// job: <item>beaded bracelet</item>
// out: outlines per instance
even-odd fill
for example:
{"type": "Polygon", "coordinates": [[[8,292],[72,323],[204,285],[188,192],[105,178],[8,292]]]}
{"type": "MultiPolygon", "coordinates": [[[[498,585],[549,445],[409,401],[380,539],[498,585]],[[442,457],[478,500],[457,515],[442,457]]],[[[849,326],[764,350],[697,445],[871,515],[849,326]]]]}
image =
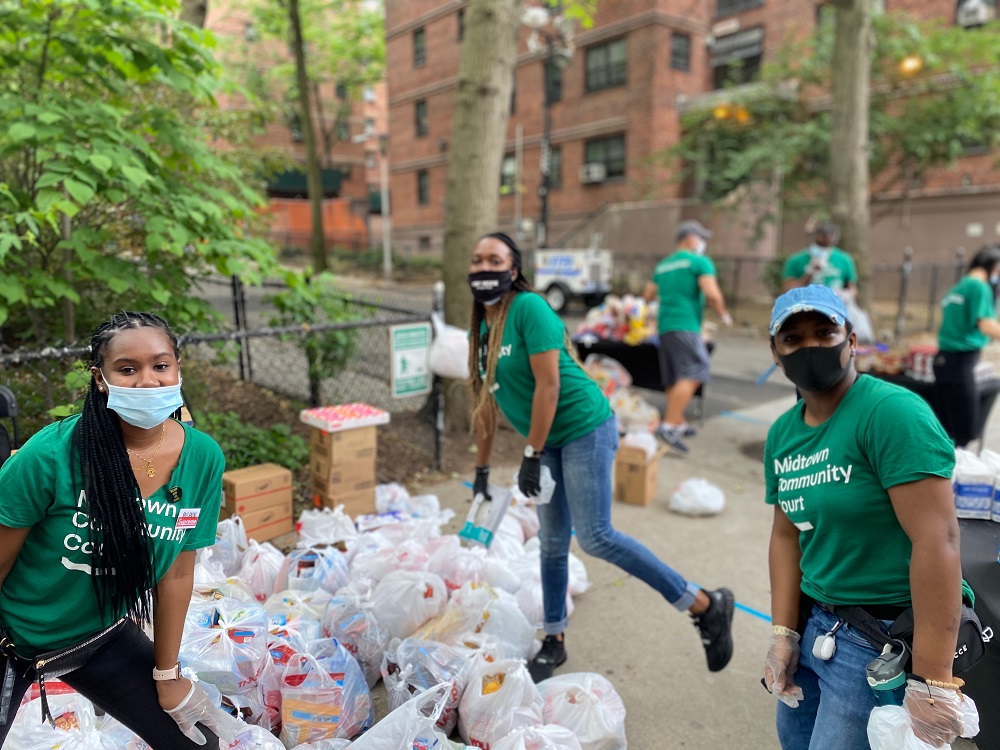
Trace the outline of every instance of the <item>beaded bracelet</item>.
{"type": "Polygon", "coordinates": [[[799,633],[792,629],[782,625],[772,625],[772,635],[778,637],[799,637],[799,633]]]}
{"type": "Polygon", "coordinates": [[[927,685],[931,687],[935,687],[943,689],[947,689],[959,691],[966,683],[960,678],[952,678],[956,681],[951,683],[928,679],[927,679],[915,674],[911,674],[910,678],[927,685]]]}

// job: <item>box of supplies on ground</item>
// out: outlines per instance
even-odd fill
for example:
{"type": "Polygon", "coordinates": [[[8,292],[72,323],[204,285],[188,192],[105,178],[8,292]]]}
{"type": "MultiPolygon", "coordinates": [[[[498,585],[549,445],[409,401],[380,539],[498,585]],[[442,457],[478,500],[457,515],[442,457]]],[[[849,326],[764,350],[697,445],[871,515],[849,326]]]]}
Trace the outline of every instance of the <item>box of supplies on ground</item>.
{"type": "Polygon", "coordinates": [[[302,410],[300,414],[300,421],[310,426],[330,433],[345,430],[351,430],[369,426],[375,426],[389,423],[390,417],[389,412],[361,403],[344,404],[318,407],[302,410]]]}
{"type": "Polygon", "coordinates": [[[292,476],[289,470],[272,462],[224,472],[223,477],[224,502],[221,517],[239,515],[243,521],[248,537],[260,541],[265,541],[289,532],[293,529],[292,504],[292,476]]]}
{"type": "Polygon", "coordinates": [[[376,425],[389,423],[389,413],[365,404],[355,403],[302,410],[299,419],[312,427],[310,466],[313,493],[317,506],[333,507],[343,504],[350,515],[375,512],[374,491],[376,483],[377,436],[376,425]]]}
{"type": "Polygon", "coordinates": [[[643,448],[622,445],[617,451],[614,469],[614,483],[615,497],[618,501],[643,506],[648,505],[656,493],[659,461],[668,450],[664,447],[660,447],[651,458],[643,448]]]}

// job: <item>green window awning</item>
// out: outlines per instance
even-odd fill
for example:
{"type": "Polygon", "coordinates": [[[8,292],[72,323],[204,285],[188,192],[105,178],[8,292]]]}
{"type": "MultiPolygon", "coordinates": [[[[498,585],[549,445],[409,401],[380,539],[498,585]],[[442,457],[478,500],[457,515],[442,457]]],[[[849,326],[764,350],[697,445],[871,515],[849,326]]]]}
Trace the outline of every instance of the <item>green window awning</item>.
{"type": "MultiPolygon", "coordinates": [[[[267,190],[268,194],[273,197],[308,197],[307,181],[305,171],[290,170],[278,174],[269,179],[267,190]]],[[[342,173],[340,168],[321,169],[322,191],[324,197],[334,197],[339,196],[342,178],[342,173]]]]}

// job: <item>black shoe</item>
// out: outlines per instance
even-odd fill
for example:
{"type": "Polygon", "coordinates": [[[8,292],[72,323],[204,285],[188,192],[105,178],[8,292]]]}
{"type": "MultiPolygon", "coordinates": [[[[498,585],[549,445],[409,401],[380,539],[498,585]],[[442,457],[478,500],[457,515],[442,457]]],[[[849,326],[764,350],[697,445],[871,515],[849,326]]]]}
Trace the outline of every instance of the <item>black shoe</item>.
{"type": "Polygon", "coordinates": [[[657,427],[656,434],[661,439],[668,445],[681,453],[687,453],[689,449],[682,439],[680,430],[672,429],[661,424],[657,427]]]}
{"type": "Polygon", "coordinates": [[[685,422],[683,425],[682,436],[685,437],[693,437],[697,435],[697,429],[691,425],[685,422]]]}
{"type": "Polygon", "coordinates": [[[708,667],[711,672],[717,672],[726,667],[732,657],[733,647],[731,628],[735,602],[733,592],[725,587],[706,593],[710,600],[710,606],[706,611],[692,617],[693,622],[698,629],[705,649],[708,667]]]}
{"type": "Polygon", "coordinates": [[[547,635],[544,639],[540,650],[527,667],[533,682],[538,683],[551,677],[556,667],[562,665],[567,659],[564,642],[554,635],[547,635]]]}

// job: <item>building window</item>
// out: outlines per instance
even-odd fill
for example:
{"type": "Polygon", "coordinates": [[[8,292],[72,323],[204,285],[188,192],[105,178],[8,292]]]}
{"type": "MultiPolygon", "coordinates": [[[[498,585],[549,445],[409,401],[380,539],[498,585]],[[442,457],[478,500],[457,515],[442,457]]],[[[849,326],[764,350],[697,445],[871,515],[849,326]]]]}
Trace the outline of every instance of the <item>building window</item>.
{"type": "Polygon", "coordinates": [[[373,150],[367,150],[365,153],[365,169],[373,169],[377,166],[376,157],[376,152],[373,150]]]}
{"type": "Polygon", "coordinates": [[[586,51],[586,92],[592,92],[627,84],[627,61],[626,40],[624,37],[607,43],[590,47],[586,51]]]}
{"type": "Polygon", "coordinates": [[[345,84],[341,83],[337,83],[335,87],[335,95],[337,99],[342,100],[347,99],[347,88],[345,84]]]}
{"type": "Polygon", "coordinates": [[[716,17],[722,17],[746,11],[755,8],[760,7],[764,5],[764,0],[717,0],[716,17]]]}
{"type": "Polygon", "coordinates": [[[465,8],[457,10],[457,37],[458,41],[462,41],[464,39],[465,27],[465,8]]]}
{"type": "Polygon", "coordinates": [[[607,179],[625,176],[625,135],[620,135],[586,141],[585,147],[585,163],[602,163],[605,168],[605,174],[607,179]]]}
{"type": "Polygon", "coordinates": [[[429,131],[427,104],[426,100],[419,100],[415,102],[415,131],[417,137],[422,137],[427,135],[429,131]]]}
{"type": "Polygon", "coordinates": [[[517,163],[514,155],[509,154],[504,156],[501,167],[500,184],[499,189],[501,195],[512,195],[516,188],[517,176],[517,163]]]}
{"type": "Polygon", "coordinates": [[[418,239],[418,250],[423,251],[429,251],[431,248],[431,240],[430,236],[420,236],[418,239]]]}
{"type": "Polygon", "coordinates": [[[546,103],[551,104],[561,101],[562,93],[562,68],[552,60],[546,60],[544,64],[545,68],[544,72],[545,76],[545,89],[546,103]]]}
{"type": "Polygon", "coordinates": [[[375,119],[371,117],[366,117],[364,123],[364,134],[371,137],[375,132],[375,119]]]}
{"type": "Polygon", "coordinates": [[[426,39],[424,27],[421,27],[413,31],[413,66],[416,68],[426,65],[426,39]]]}
{"type": "Polygon", "coordinates": [[[418,205],[428,205],[430,201],[429,194],[429,174],[427,170],[419,170],[416,175],[417,181],[417,199],[418,205]]]}
{"type": "Polygon", "coordinates": [[[335,133],[338,140],[345,142],[350,139],[350,123],[345,119],[340,119],[335,122],[335,133]]]}
{"type": "Polygon", "coordinates": [[[304,141],[304,135],[302,129],[302,123],[300,115],[297,113],[293,113],[289,119],[289,126],[291,138],[293,142],[300,143],[304,141]]]}
{"type": "Polygon", "coordinates": [[[509,106],[509,114],[512,115],[516,113],[516,97],[517,91],[516,78],[514,79],[511,90],[509,106]]]}
{"type": "Polygon", "coordinates": [[[374,87],[370,85],[366,85],[363,90],[363,98],[366,103],[376,103],[376,93],[374,87]]]}
{"type": "Polygon", "coordinates": [[[549,188],[558,188],[562,187],[562,160],[561,147],[550,147],[549,184],[549,188]]]}
{"type": "Polygon", "coordinates": [[[751,82],[758,77],[761,67],[764,32],[762,27],[755,27],[717,38],[710,49],[710,64],[712,71],[714,89],[722,89],[728,81],[738,85],[751,82]]]}
{"type": "Polygon", "coordinates": [[[670,65],[672,69],[685,72],[690,71],[691,59],[691,39],[690,35],[677,32],[673,32],[671,36],[670,57],[670,65]]]}

